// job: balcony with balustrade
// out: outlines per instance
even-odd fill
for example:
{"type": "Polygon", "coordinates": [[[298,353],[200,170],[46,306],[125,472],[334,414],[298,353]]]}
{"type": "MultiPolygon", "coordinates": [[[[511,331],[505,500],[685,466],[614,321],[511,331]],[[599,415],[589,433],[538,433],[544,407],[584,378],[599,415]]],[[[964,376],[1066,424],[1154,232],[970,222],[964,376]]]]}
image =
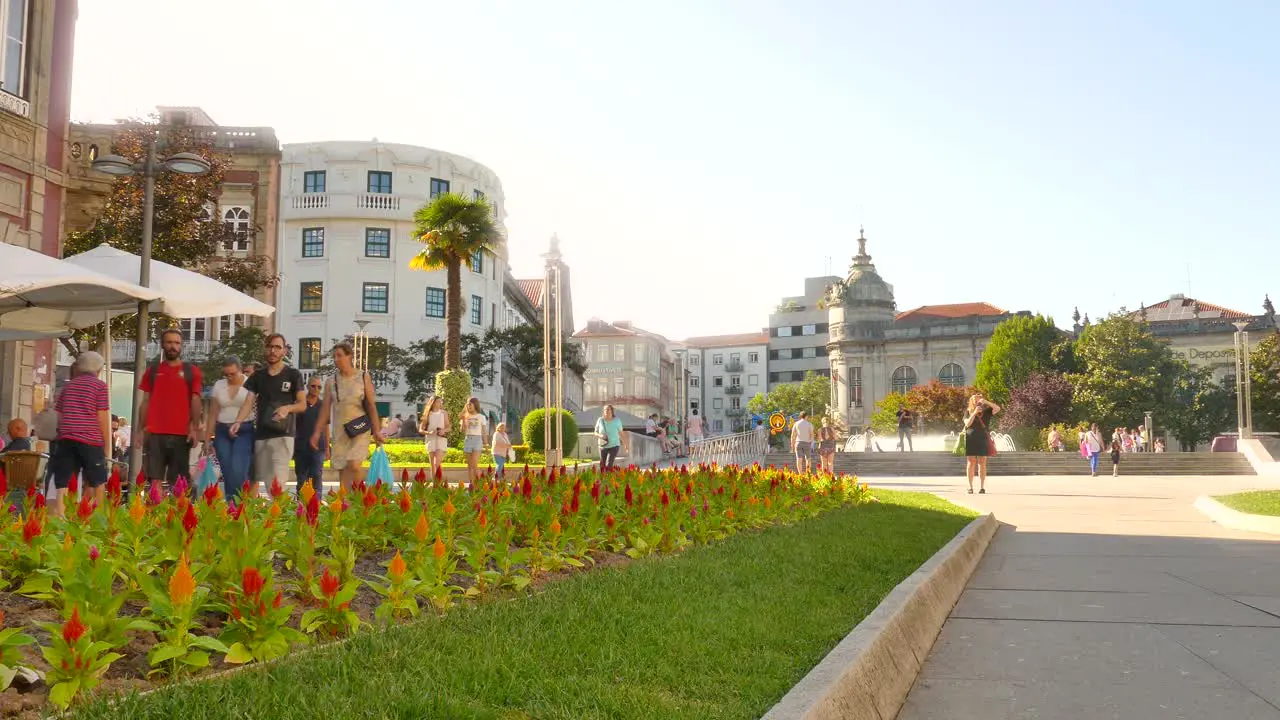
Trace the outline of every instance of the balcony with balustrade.
{"type": "Polygon", "coordinates": [[[747,411],[746,408],[739,407],[737,408],[729,408],[724,410],[725,416],[728,418],[740,418],[745,417],[747,411]]]}
{"type": "Polygon", "coordinates": [[[739,396],[744,394],[744,388],[740,385],[730,385],[724,388],[724,393],[727,395],[739,396]]]}
{"type": "Polygon", "coordinates": [[[410,220],[413,213],[427,201],[425,197],[406,195],[371,193],[304,193],[285,197],[282,212],[285,219],[298,219],[336,217],[369,218],[373,219],[400,216],[405,220],[410,220]]]}
{"type": "Polygon", "coordinates": [[[724,367],[725,372],[732,373],[738,373],[743,372],[744,366],[741,360],[730,360],[724,367]]]}

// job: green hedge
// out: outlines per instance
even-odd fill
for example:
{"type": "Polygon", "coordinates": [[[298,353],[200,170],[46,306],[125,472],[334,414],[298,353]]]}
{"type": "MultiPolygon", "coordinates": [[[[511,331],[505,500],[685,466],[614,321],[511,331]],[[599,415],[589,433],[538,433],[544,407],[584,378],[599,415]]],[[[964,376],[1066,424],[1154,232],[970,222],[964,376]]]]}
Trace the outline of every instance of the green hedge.
{"type": "MultiPolygon", "coordinates": [[[[545,450],[544,443],[544,429],[546,421],[546,409],[539,408],[533,410],[524,417],[522,424],[522,437],[531,449],[541,452],[545,450]]],[[[561,420],[565,445],[563,454],[566,458],[571,457],[578,440],[578,427],[576,421],[571,413],[560,409],[561,420]]]]}
{"type": "MultiPolygon", "coordinates": [[[[415,442],[407,442],[403,439],[395,442],[389,441],[384,446],[390,464],[421,464],[427,467],[430,463],[430,459],[426,451],[425,444],[420,438],[415,442]]],[[[517,463],[541,464],[544,460],[541,453],[531,453],[528,445],[514,445],[517,463]]],[[[444,459],[445,463],[466,463],[466,457],[460,448],[450,448],[446,450],[444,459]]],[[[481,461],[486,464],[491,464],[492,452],[486,449],[481,455],[481,461]]],[[[370,454],[375,450],[371,447],[370,454]]]]}

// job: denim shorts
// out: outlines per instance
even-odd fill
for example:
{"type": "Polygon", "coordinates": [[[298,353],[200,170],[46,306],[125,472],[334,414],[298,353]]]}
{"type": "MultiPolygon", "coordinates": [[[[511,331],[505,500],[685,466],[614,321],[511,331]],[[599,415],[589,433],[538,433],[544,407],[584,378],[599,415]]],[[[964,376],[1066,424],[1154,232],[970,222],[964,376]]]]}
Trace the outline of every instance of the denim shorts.
{"type": "Polygon", "coordinates": [[[483,450],[483,437],[478,435],[466,435],[464,442],[463,450],[465,454],[480,452],[483,450]]]}

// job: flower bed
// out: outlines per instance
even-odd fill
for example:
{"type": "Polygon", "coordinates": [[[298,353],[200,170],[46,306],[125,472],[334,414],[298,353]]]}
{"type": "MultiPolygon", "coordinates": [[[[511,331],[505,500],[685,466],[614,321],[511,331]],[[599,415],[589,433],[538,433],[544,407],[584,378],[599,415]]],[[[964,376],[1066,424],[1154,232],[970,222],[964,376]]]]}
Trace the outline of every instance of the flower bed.
{"type": "Polygon", "coordinates": [[[782,469],[699,469],[690,471],[546,474],[526,472],[509,485],[491,481],[466,489],[428,483],[423,475],[393,487],[378,483],[322,498],[305,487],[299,503],[277,483],[267,495],[228,505],[214,489],[196,499],[138,486],[127,504],[121,502],[120,478],[113,476],[104,508],[72,494],[66,520],[50,517],[40,495],[28,495],[0,533],[0,604],[7,612],[0,633],[0,680],[9,681],[10,669],[22,664],[45,673],[44,690],[0,695],[0,714],[39,710],[48,702],[64,708],[88,691],[136,689],[216,668],[278,658],[300,645],[347,635],[367,626],[405,621],[425,612],[443,612],[459,601],[499,592],[522,592],[541,579],[614,559],[678,551],[694,543],[714,541],[744,529],[794,521],[867,498],[867,489],[850,480],[796,476],[782,469]]]}

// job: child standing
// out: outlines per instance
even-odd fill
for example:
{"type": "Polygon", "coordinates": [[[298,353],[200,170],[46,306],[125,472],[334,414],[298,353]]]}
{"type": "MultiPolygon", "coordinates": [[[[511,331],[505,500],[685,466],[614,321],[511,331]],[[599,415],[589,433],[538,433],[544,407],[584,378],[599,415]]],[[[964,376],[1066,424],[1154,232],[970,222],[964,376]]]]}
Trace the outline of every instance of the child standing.
{"type": "Polygon", "coordinates": [[[507,431],[507,426],[505,422],[499,422],[496,427],[492,439],[492,448],[493,458],[497,472],[497,477],[502,478],[505,476],[505,464],[511,451],[512,447],[507,431]]]}
{"type": "Polygon", "coordinates": [[[1118,472],[1121,456],[1122,448],[1121,443],[1118,439],[1113,441],[1110,452],[1113,465],[1113,477],[1118,477],[1118,472]]]}

